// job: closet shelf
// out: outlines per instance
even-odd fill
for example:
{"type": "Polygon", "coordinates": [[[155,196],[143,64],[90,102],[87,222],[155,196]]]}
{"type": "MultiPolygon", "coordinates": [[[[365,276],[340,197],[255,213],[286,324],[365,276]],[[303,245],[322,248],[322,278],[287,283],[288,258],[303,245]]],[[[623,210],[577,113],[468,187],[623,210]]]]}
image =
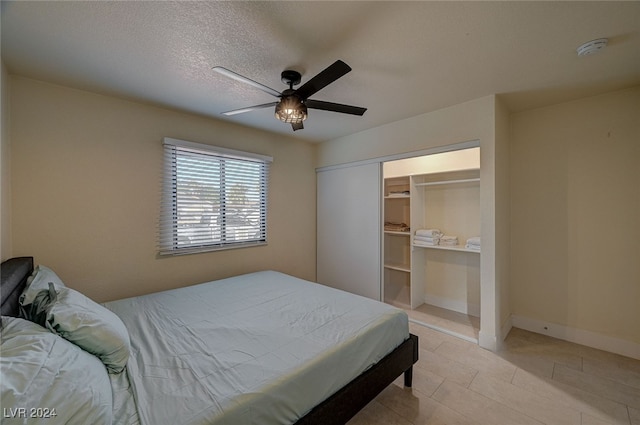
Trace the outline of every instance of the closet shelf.
{"type": "Polygon", "coordinates": [[[398,271],[410,273],[411,269],[410,270],[410,265],[405,264],[391,263],[384,263],[384,268],[398,271]]]}
{"type": "Polygon", "coordinates": [[[417,248],[434,249],[441,250],[458,251],[463,252],[478,253],[478,254],[482,251],[471,249],[466,248],[465,245],[450,246],[444,245],[433,245],[433,246],[413,244],[412,246],[417,248]]]}
{"type": "Polygon", "coordinates": [[[406,236],[410,236],[411,234],[411,232],[397,231],[393,231],[385,230],[384,233],[389,235],[406,236]]]}
{"type": "Polygon", "coordinates": [[[481,178],[471,178],[469,179],[447,180],[439,181],[425,182],[419,183],[415,183],[416,188],[417,187],[430,186],[441,185],[456,184],[474,182],[479,182],[481,178]]]}

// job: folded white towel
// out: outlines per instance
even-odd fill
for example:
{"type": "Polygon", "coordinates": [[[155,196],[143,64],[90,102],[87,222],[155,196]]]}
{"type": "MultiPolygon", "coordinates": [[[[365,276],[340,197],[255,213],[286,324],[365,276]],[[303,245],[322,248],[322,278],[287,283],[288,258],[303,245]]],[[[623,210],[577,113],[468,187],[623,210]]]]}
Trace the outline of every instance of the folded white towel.
{"type": "Polygon", "coordinates": [[[439,229],[417,229],[415,233],[416,236],[437,237],[440,237],[442,234],[439,229]]]}
{"type": "Polygon", "coordinates": [[[440,239],[440,236],[435,236],[433,237],[429,236],[425,236],[417,235],[412,238],[416,239],[431,240],[435,239],[436,240],[440,239]]]}
{"type": "Polygon", "coordinates": [[[457,246],[458,244],[458,238],[455,236],[442,236],[440,239],[440,245],[451,246],[457,246]]]}
{"type": "Polygon", "coordinates": [[[465,247],[467,249],[473,250],[480,251],[481,249],[480,245],[468,244],[466,244],[465,247]]]}
{"type": "Polygon", "coordinates": [[[439,239],[434,239],[428,238],[430,239],[415,239],[413,240],[414,244],[420,245],[421,244],[431,246],[439,245],[439,239]]]}
{"type": "Polygon", "coordinates": [[[468,239],[467,239],[466,243],[469,245],[481,246],[481,242],[480,237],[472,237],[468,239]]]}
{"type": "Polygon", "coordinates": [[[419,246],[434,246],[438,245],[438,240],[432,241],[434,242],[430,242],[423,240],[415,240],[414,238],[414,245],[419,246]]]}
{"type": "Polygon", "coordinates": [[[402,191],[396,192],[398,191],[391,191],[388,196],[391,197],[402,197],[409,196],[411,192],[407,191],[402,191]]]}

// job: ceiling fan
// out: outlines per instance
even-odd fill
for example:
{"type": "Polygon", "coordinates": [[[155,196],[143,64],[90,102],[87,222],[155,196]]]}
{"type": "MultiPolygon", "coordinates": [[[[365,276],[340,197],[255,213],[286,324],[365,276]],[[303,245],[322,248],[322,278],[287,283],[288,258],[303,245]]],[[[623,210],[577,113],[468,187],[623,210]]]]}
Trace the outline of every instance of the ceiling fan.
{"type": "Polygon", "coordinates": [[[275,115],[279,120],[291,124],[294,131],[303,129],[303,122],[307,117],[307,108],[323,110],[362,116],[366,110],[366,108],[309,99],[314,94],[351,71],[350,67],[341,60],[338,60],[298,88],[292,88],[301,82],[301,74],[293,70],[286,70],[281,73],[281,80],[290,87],[280,93],[273,89],[220,66],[213,67],[214,71],[240,82],[246,83],[278,98],[278,101],[229,111],[221,113],[228,116],[275,106],[275,115]]]}

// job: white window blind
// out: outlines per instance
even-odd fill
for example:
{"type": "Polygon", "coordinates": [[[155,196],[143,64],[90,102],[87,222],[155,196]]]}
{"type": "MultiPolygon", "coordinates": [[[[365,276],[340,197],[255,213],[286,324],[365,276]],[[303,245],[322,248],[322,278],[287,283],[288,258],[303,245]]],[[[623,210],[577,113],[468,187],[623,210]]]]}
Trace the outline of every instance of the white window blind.
{"type": "Polygon", "coordinates": [[[164,177],[159,234],[159,253],[165,255],[183,254],[267,244],[267,203],[270,157],[193,143],[169,138],[164,138],[164,177]]]}

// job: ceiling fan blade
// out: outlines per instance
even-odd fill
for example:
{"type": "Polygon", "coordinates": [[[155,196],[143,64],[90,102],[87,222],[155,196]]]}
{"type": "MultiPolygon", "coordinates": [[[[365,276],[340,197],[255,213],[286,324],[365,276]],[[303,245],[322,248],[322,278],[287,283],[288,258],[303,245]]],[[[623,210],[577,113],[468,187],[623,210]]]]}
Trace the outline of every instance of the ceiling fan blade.
{"type": "Polygon", "coordinates": [[[217,72],[228,77],[240,82],[248,84],[263,91],[276,97],[280,97],[281,93],[269,87],[248,78],[220,66],[216,66],[211,69],[217,72]]]}
{"type": "Polygon", "coordinates": [[[341,77],[351,71],[351,69],[347,64],[340,60],[338,60],[308,81],[295,91],[296,94],[304,100],[341,77]]]}
{"type": "Polygon", "coordinates": [[[291,123],[293,131],[299,130],[304,128],[303,123],[304,122],[301,122],[297,123],[291,123]]]}
{"type": "Polygon", "coordinates": [[[238,109],[224,112],[221,114],[229,116],[243,113],[248,112],[255,110],[262,109],[269,107],[273,107],[278,104],[277,100],[276,102],[272,102],[264,104],[238,109]]]}
{"type": "Polygon", "coordinates": [[[354,106],[322,101],[310,99],[305,101],[305,105],[309,108],[336,112],[349,114],[362,116],[367,109],[367,108],[358,107],[354,106]]]}

